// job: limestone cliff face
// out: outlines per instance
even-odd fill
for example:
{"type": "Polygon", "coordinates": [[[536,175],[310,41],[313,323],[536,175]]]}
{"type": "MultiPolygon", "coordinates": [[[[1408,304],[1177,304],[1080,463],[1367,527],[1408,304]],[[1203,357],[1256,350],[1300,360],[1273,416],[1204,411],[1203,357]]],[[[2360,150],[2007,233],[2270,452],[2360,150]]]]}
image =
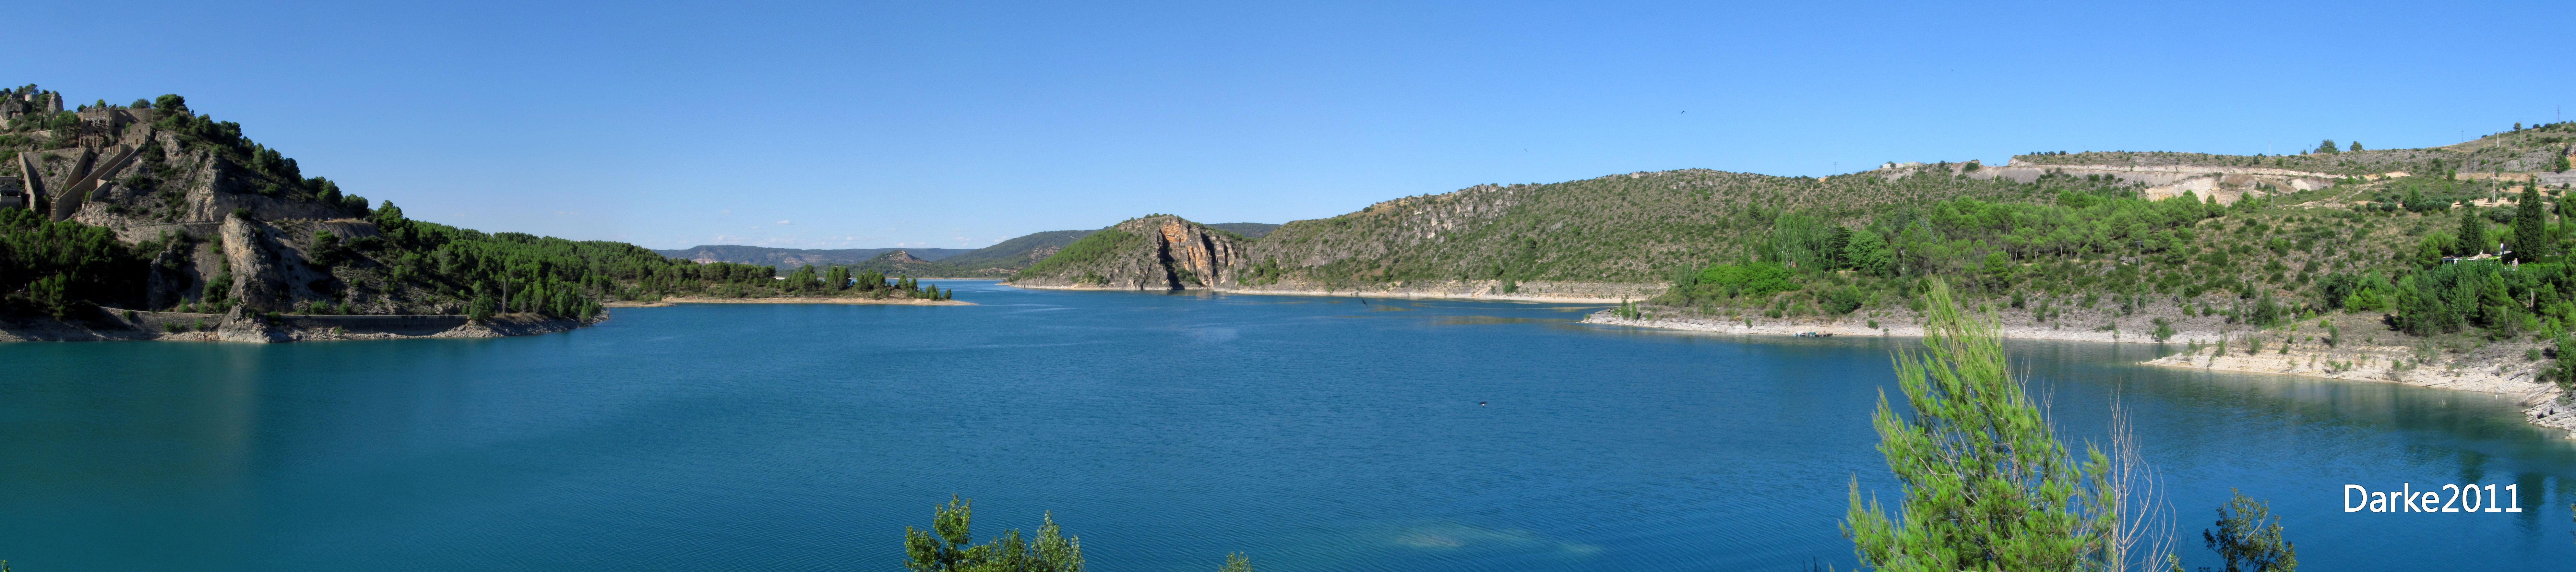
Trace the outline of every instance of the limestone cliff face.
{"type": "Polygon", "coordinates": [[[224,266],[229,269],[232,280],[231,297],[240,300],[244,307],[259,311],[283,311],[293,302],[286,288],[282,260],[268,236],[267,227],[228,216],[221,227],[219,235],[224,254],[224,266]]]}
{"type": "Polygon", "coordinates": [[[1138,290],[1174,290],[1207,288],[1225,285],[1231,281],[1241,261],[1241,237],[1170,215],[1157,215],[1126,221],[1063,248],[1013,278],[1011,284],[1035,287],[1069,287],[1138,290]]]}
{"type": "Polygon", "coordinates": [[[320,221],[293,223],[265,223],[227,216],[219,231],[222,259],[220,266],[231,275],[231,297],[254,311],[288,312],[301,303],[332,301],[333,274],[311,262],[306,251],[310,241],[296,238],[310,236],[313,230],[331,231],[340,236],[374,236],[374,225],[360,221],[320,221]]]}

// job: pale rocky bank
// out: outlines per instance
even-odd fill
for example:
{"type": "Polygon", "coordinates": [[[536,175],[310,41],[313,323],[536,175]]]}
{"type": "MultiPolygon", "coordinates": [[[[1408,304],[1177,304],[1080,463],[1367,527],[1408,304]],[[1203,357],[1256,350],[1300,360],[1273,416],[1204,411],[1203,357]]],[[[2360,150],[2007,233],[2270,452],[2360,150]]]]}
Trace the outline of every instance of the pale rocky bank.
{"type": "MultiPolygon", "coordinates": [[[[2176,347],[2176,353],[2140,363],[2147,365],[2397,383],[2427,387],[2502,394],[2519,400],[2527,421],[2539,426],[2576,431],[2576,405],[2561,402],[2562,390],[2536,377],[2548,360],[2528,358],[2537,344],[2517,341],[2413,340],[2422,346],[2382,345],[2379,341],[2407,339],[2377,324],[2379,315],[2350,314],[2305,319],[2299,328],[2254,329],[2210,317],[2188,318],[2165,316],[2177,331],[2161,343],[2146,334],[2154,317],[2142,315],[2114,319],[2101,312],[2081,318],[2062,317],[2044,322],[2004,314],[2002,333],[2006,338],[2120,343],[2159,343],[2176,347]],[[2343,336],[2341,344],[2325,344],[2320,319],[2337,325],[2343,336]],[[2105,323],[2104,327],[2075,327],[2068,324],[2105,323]],[[2249,348],[2248,338],[2261,341],[2249,348]]],[[[1924,333],[1915,316],[1900,312],[1822,319],[1619,316],[1615,309],[1587,315],[1584,323],[1755,335],[1793,335],[1810,332],[1846,336],[1920,337],[1924,333]]]]}
{"type": "MultiPolygon", "coordinates": [[[[1351,297],[1397,299],[1443,299],[1587,304],[1609,304],[1646,299],[1662,292],[1670,285],[1578,282],[1529,282],[1507,285],[1500,281],[1453,281],[1430,283],[1400,283],[1362,288],[1338,288],[1299,281],[1284,281],[1258,286],[1231,285],[1216,287],[1181,288],[1185,291],[1202,291],[1232,294],[1351,297]]],[[[1140,288],[1084,284],[1042,284],[1023,282],[1007,282],[1003,284],[1026,289],[1118,291],[1168,291],[1161,288],[1140,288]]]]}
{"type": "Polygon", "coordinates": [[[461,315],[288,315],[268,316],[236,308],[225,314],[154,312],[102,308],[94,318],[79,320],[36,319],[0,322],[0,342],[47,341],[207,341],[269,343],[302,341],[504,337],[564,332],[608,320],[610,314],[604,311],[590,319],[548,318],[530,314],[501,314],[477,321],[461,315]]]}

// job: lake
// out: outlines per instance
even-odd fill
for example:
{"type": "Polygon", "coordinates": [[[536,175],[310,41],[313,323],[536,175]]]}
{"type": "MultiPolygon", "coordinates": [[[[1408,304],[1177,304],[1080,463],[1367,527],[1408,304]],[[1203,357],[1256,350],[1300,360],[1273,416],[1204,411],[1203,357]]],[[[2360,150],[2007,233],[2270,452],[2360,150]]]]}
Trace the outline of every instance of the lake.
{"type": "MultiPolygon", "coordinates": [[[[1837,529],[1852,480],[1892,503],[1897,495],[1868,422],[1876,397],[1894,388],[1889,355],[1915,339],[1745,337],[1574,324],[1598,306],[1302,297],[1027,291],[980,282],[945,282],[978,306],[716,305],[622,309],[600,326],[563,334],[497,339],[238,344],[117,342],[0,344],[0,557],[20,570],[901,570],[903,527],[924,527],[952,493],[974,499],[978,539],[1053,518],[1081,541],[1093,570],[1211,571],[1237,550],[1267,571],[1800,570],[1815,562],[1852,570],[1852,551],[1837,529]]],[[[2549,568],[2576,556],[2567,505],[2576,501],[2576,441],[2523,423],[2509,398],[2397,385],[2135,366],[2160,350],[2147,344],[2012,342],[2016,362],[2070,441],[2102,440],[2113,400],[2121,401],[2164,484],[2187,566],[2216,565],[2197,540],[2232,487],[2270,501],[2309,569],[2549,568]],[[2347,513],[2340,508],[2343,484],[2388,488],[2515,484],[2522,513],[2347,513]]]]}

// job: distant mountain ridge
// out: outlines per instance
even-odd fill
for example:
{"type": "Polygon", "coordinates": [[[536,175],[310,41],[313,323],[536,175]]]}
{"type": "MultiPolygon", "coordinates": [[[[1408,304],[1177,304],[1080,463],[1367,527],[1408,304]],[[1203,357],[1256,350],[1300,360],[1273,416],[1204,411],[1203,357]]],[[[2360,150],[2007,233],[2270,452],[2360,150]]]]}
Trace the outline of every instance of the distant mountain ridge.
{"type": "Polygon", "coordinates": [[[861,263],[890,252],[903,251],[914,257],[927,261],[934,261],[974,251],[971,249],[927,248],[807,249],[778,248],[734,245],[701,245],[685,249],[667,250],[657,249],[653,251],[666,256],[704,263],[721,262],[775,266],[790,269],[804,265],[848,265],[861,263]]]}
{"type": "MultiPolygon", "coordinates": [[[[1061,249],[1100,230],[1063,230],[1038,232],[1011,239],[980,249],[912,248],[838,249],[800,249],[729,245],[702,245],[686,249],[654,250],[662,255],[704,263],[723,262],[772,266],[783,272],[807,265],[822,267],[841,265],[893,275],[924,277],[1005,277],[1049,257],[1061,249]],[[910,259],[893,255],[898,252],[910,255],[910,259]]],[[[1223,230],[1247,238],[1259,238],[1282,225],[1246,222],[1209,224],[1204,227],[1223,230]]]]}

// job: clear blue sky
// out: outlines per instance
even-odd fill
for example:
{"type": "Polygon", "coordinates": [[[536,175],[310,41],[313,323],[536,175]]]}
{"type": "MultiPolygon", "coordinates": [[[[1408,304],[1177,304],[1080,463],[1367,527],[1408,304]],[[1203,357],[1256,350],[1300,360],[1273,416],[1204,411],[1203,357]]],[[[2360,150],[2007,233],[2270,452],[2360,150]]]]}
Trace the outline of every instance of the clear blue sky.
{"type": "Polygon", "coordinates": [[[2576,103],[2564,2],[2504,4],[2248,3],[1609,3],[961,3],[339,2],[260,5],[39,2],[10,8],[9,84],[37,83],[85,102],[175,94],[363,196],[394,200],[416,218],[476,228],[675,247],[712,243],[804,247],[978,247],[1032,231],[1101,227],[1132,216],[1165,211],[1205,222],[1278,222],[1350,212],[1376,201],[1488,183],[1551,182],[1642,170],[1697,168],[1813,176],[1895,160],[2000,160],[2031,150],[2178,150],[2245,154],[2310,148],[2322,137],[2380,147],[2428,146],[2553,117],[2554,106],[2576,103]]]}

